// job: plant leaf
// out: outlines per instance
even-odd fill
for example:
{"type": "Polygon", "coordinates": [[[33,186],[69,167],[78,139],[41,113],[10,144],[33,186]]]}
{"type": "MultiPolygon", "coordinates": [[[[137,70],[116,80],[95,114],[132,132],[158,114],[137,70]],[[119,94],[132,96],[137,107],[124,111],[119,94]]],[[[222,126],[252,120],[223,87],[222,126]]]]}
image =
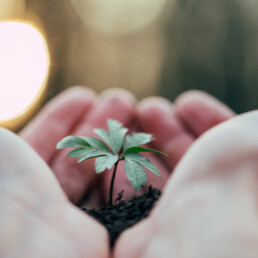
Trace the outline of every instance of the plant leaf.
{"type": "Polygon", "coordinates": [[[141,187],[141,186],[146,184],[146,180],[147,180],[146,174],[143,168],[136,162],[127,157],[125,157],[125,172],[127,177],[132,183],[132,185],[135,191],[138,191],[141,187]]]}
{"type": "Polygon", "coordinates": [[[90,147],[89,143],[86,142],[82,137],[74,136],[68,136],[62,139],[62,140],[58,142],[56,147],[57,149],[61,149],[69,147],[90,147]]]}
{"type": "Polygon", "coordinates": [[[109,152],[107,152],[99,150],[92,150],[91,152],[87,153],[86,153],[82,156],[81,157],[78,161],[78,163],[82,163],[81,162],[86,160],[89,159],[98,157],[107,156],[114,155],[109,152]]]}
{"type": "Polygon", "coordinates": [[[157,150],[155,150],[139,146],[135,146],[135,147],[128,148],[125,153],[125,154],[131,152],[149,152],[156,153],[168,158],[168,156],[164,153],[157,150]]]}
{"type": "Polygon", "coordinates": [[[93,148],[89,147],[87,148],[81,148],[75,149],[68,153],[67,156],[67,157],[71,156],[72,157],[81,157],[78,162],[79,163],[87,159],[103,156],[113,155],[108,151],[98,150],[97,150],[93,148]]]}
{"type": "MultiPolygon", "coordinates": [[[[100,137],[111,147],[112,143],[110,142],[110,138],[109,134],[106,130],[98,128],[96,128],[95,130],[94,128],[94,132],[100,137]]],[[[112,151],[112,148],[111,149],[112,151]]]]}
{"type": "Polygon", "coordinates": [[[128,129],[123,127],[121,123],[115,120],[109,119],[108,120],[107,124],[108,122],[109,133],[113,143],[115,147],[115,151],[113,152],[117,153],[120,151],[124,141],[125,136],[128,131],[128,129]]]}
{"type": "Polygon", "coordinates": [[[102,138],[110,147],[112,151],[116,154],[118,154],[121,149],[122,146],[124,141],[125,135],[127,133],[128,129],[122,127],[122,124],[115,120],[109,119],[108,120],[108,126],[109,132],[106,131],[102,129],[95,129],[94,132],[102,138]]]}
{"type": "Polygon", "coordinates": [[[118,160],[118,155],[108,155],[110,156],[105,156],[96,158],[95,163],[95,167],[96,173],[100,173],[104,171],[106,169],[111,169],[113,166],[118,160]]]}
{"type": "Polygon", "coordinates": [[[161,176],[159,171],[156,166],[152,163],[151,163],[149,159],[146,158],[139,153],[135,152],[129,152],[125,154],[125,157],[130,159],[130,160],[134,161],[138,163],[152,172],[156,175],[159,176],[161,176]]]}
{"type": "Polygon", "coordinates": [[[109,151],[109,150],[105,143],[99,139],[95,137],[88,137],[84,136],[86,137],[80,137],[82,138],[92,147],[99,150],[104,150],[109,151]]]}
{"type": "Polygon", "coordinates": [[[134,134],[127,135],[125,139],[124,145],[123,146],[123,150],[124,152],[129,148],[136,146],[137,146],[148,143],[152,141],[152,136],[151,134],[141,133],[132,133],[134,134]]]}
{"type": "Polygon", "coordinates": [[[88,153],[90,153],[94,150],[90,147],[86,147],[88,148],[81,148],[75,149],[71,151],[67,154],[67,157],[80,157],[88,153]]]}

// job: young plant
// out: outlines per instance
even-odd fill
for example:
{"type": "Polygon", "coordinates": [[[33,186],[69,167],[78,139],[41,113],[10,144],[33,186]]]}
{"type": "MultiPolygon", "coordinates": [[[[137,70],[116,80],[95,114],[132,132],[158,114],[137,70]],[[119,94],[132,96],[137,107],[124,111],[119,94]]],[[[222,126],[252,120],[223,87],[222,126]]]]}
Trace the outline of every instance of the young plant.
{"type": "Polygon", "coordinates": [[[95,129],[94,132],[106,142],[104,142],[95,137],[87,137],[83,136],[79,137],[75,136],[68,136],[62,139],[57,145],[57,149],[70,148],[76,148],[67,154],[67,156],[75,157],[79,157],[78,163],[92,158],[96,158],[95,163],[95,167],[96,173],[101,173],[107,169],[111,169],[114,165],[113,173],[110,185],[109,196],[109,203],[112,204],[113,188],[116,173],[118,164],[121,160],[124,160],[126,177],[130,180],[135,191],[138,191],[142,186],[146,184],[146,173],[142,167],[144,167],[156,175],[160,176],[158,169],[146,158],[138,152],[152,152],[160,154],[167,157],[165,154],[159,151],[139,146],[148,143],[152,141],[152,135],[144,133],[134,133],[126,135],[129,129],[122,127],[122,124],[115,120],[108,119],[107,123],[108,125],[108,131],[101,129],[95,129]]]}

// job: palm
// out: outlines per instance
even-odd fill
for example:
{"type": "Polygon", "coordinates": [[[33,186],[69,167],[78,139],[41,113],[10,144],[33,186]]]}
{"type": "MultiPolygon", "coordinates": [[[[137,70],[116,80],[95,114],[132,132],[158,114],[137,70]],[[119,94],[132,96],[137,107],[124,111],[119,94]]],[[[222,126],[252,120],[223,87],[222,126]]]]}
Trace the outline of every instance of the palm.
{"type": "Polygon", "coordinates": [[[108,258],[108,241],[107,234],[104,228],[77,209],[66,198],[53,174],[42,160],[31,148],[15,135],[3,129],[0,129],[1,153],[0,160],[1,167],[0,172],[0,181],[1,191],[0,202],[1,208],[0,219],[1,223],[0,242],[0,249],[1,257],[93,257],[108,258]],[[100,247],[95,240],[96,238],[103,243],[100,247]],[[87,234],[90,230],[91,234],[87,234]]]}
{"type": "Polygon", "coordinates": [[[180,162],[174,172],[174,177],[170,179],[164,196],[148,219],[131,229],[121,236],[116,245],[114,258],[119,257],[127,258],[132,257],[139,258],[162,257],[196,257],[200,258],[213,257],[219,258],[230,257],[244,258],[249,257],[257,257],[258,247],[257,200],[257,161],[258,139],[257,133],[258,127],[258,112],[256,111],[235,118],[211,130],[197,141],[180,162]]]}

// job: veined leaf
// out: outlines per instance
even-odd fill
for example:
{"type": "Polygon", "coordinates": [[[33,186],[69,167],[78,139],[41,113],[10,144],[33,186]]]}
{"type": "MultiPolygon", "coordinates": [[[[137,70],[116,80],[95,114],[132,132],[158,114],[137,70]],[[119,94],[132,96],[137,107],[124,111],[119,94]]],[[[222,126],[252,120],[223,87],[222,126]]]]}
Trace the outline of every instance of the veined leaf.
{"type": "Polygon", "coordinates": [[[122,124],[115,120],[109,119],[108,120],[108,125],[110,137],[111,138],[113,143],[116,147],[115,148],[115,153],[117,153],[120,151],[124,141],[125,136],[128,131],[128,129],[123,127],[122,128],[122,124]]]}
{"type": "Polygon", "coordinates": [[[88,148],[81,148],[75,149],[71,151],[67,154],[67,157],[80,157],[86,154],[91,153],[94,149],[90,147],[86,147],[88,148]]]}
{"type": "Polygon", "coordinates": [[[106,169],[111,169],[114,164],[118,161],[118,155],[108,155],[110,156],[105,156],[96,158],[95,163],[95,169],[97,173],[101,173],[102,172],[106,169]]]}
{"type": "Polygon", "coordinates": [[[146,184],[146,180],[147,180],[146,174],[144,170],[138,163],[134,161],[129,158],[125,157],[125,172],[127,177],[132,183],[132,185],[135,191],[138,191],[141,187],[142,186],[146,184]]]}
{"type": "Polygon", "coordinates": [[[150,152],[159,154],[165,156],[163,157],[168,157],[165,153],[155,150],[139,146],[135,146],[135,147],[128,148],[125,153],[134,152],[150,152]]]}
{"type": "Polygon", "coordinates": [[[110,147],[112,151],[116,154],[118,154],[121,149],[122,146],[124,141],[125,135],[127,133],[128,129],[122,127],[122,124],[115,120],[109,119],[108,120],[108,126],[109,132],[106,131],[102,129],[95,129],[94,132],[102,138],[110,147]]]}
{"type": "Polygon", "coordinates": [[[111,148],[112,142],[110,142],[110,138],[109,134],[106,130],[98,128],[94,129],[94,132],[106,142],[110,147],[113,152],[113,149],[111,148]]]}
{"type": "Polygon", "coordinates": [[[69,147],[90,147],[89,143],[86,142],[82,137],[74,136],[68,136],[59,141],[56,147],[57,149],[61,149],[69,147]]]}
{"type": "Polygon", "coordinates": [[[129,152],[125,154],[125,158],[127,158],[138,163],[152,172],[156,175],[159,176],[161,176],[159,171],[156,166],[152,163],[151,163],[149,159],[146,158],[139,153],[135,152],[129,152]]]}
{"type": "Polygon", "coordinates": [[[99,139],[95,137],[80,137],[82,138],[92,147],[99,150],[104,150],[109,151],[109,150],[105,143],[99,139]]]}
{"type": "Polygon", "coordinates": [[[125,137],[125,141],[123,146],[123,150],[124,152],[129,148],[137,146],[148,143],[152,141],[152,136],[151,134],[141,133],[135,133],[128,135],[125,137]]]}
{"type": "Polygon", "coordinates": [[[90,148],[81,148],[75,149],[68,153],[67,156],[67,157],[71,156],[72,157],[81,157],[78,162],[79,163],[87,159],[103,156],[113,155],[108,151],[98,150],[88,147],[90,148]]]}
{"type": "Polygon", "coordinates": [[[100,157],[105,156],[109,156],[114,155],[109,152],[98,150],[94,150],[88,153],[86,153],[82,156],[81,157],[78,161],[78,163],[82,163],[81,162],[86,160],[88,159],[100,157]]]}

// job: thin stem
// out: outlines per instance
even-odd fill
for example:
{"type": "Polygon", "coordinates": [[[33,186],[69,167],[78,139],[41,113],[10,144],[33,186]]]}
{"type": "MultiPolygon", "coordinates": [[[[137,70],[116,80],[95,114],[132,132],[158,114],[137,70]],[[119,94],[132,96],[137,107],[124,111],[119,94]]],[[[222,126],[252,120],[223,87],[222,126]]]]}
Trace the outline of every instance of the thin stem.
{"type": "Polygon", "coordinates": [[[115,164],[112,177],[110,185],[109,198],[109,204],[112,205],[113,201],[112,199],[113,195],[113,187],[116,173],[117,167],[119,160],[115,163],[115,164]]]}

